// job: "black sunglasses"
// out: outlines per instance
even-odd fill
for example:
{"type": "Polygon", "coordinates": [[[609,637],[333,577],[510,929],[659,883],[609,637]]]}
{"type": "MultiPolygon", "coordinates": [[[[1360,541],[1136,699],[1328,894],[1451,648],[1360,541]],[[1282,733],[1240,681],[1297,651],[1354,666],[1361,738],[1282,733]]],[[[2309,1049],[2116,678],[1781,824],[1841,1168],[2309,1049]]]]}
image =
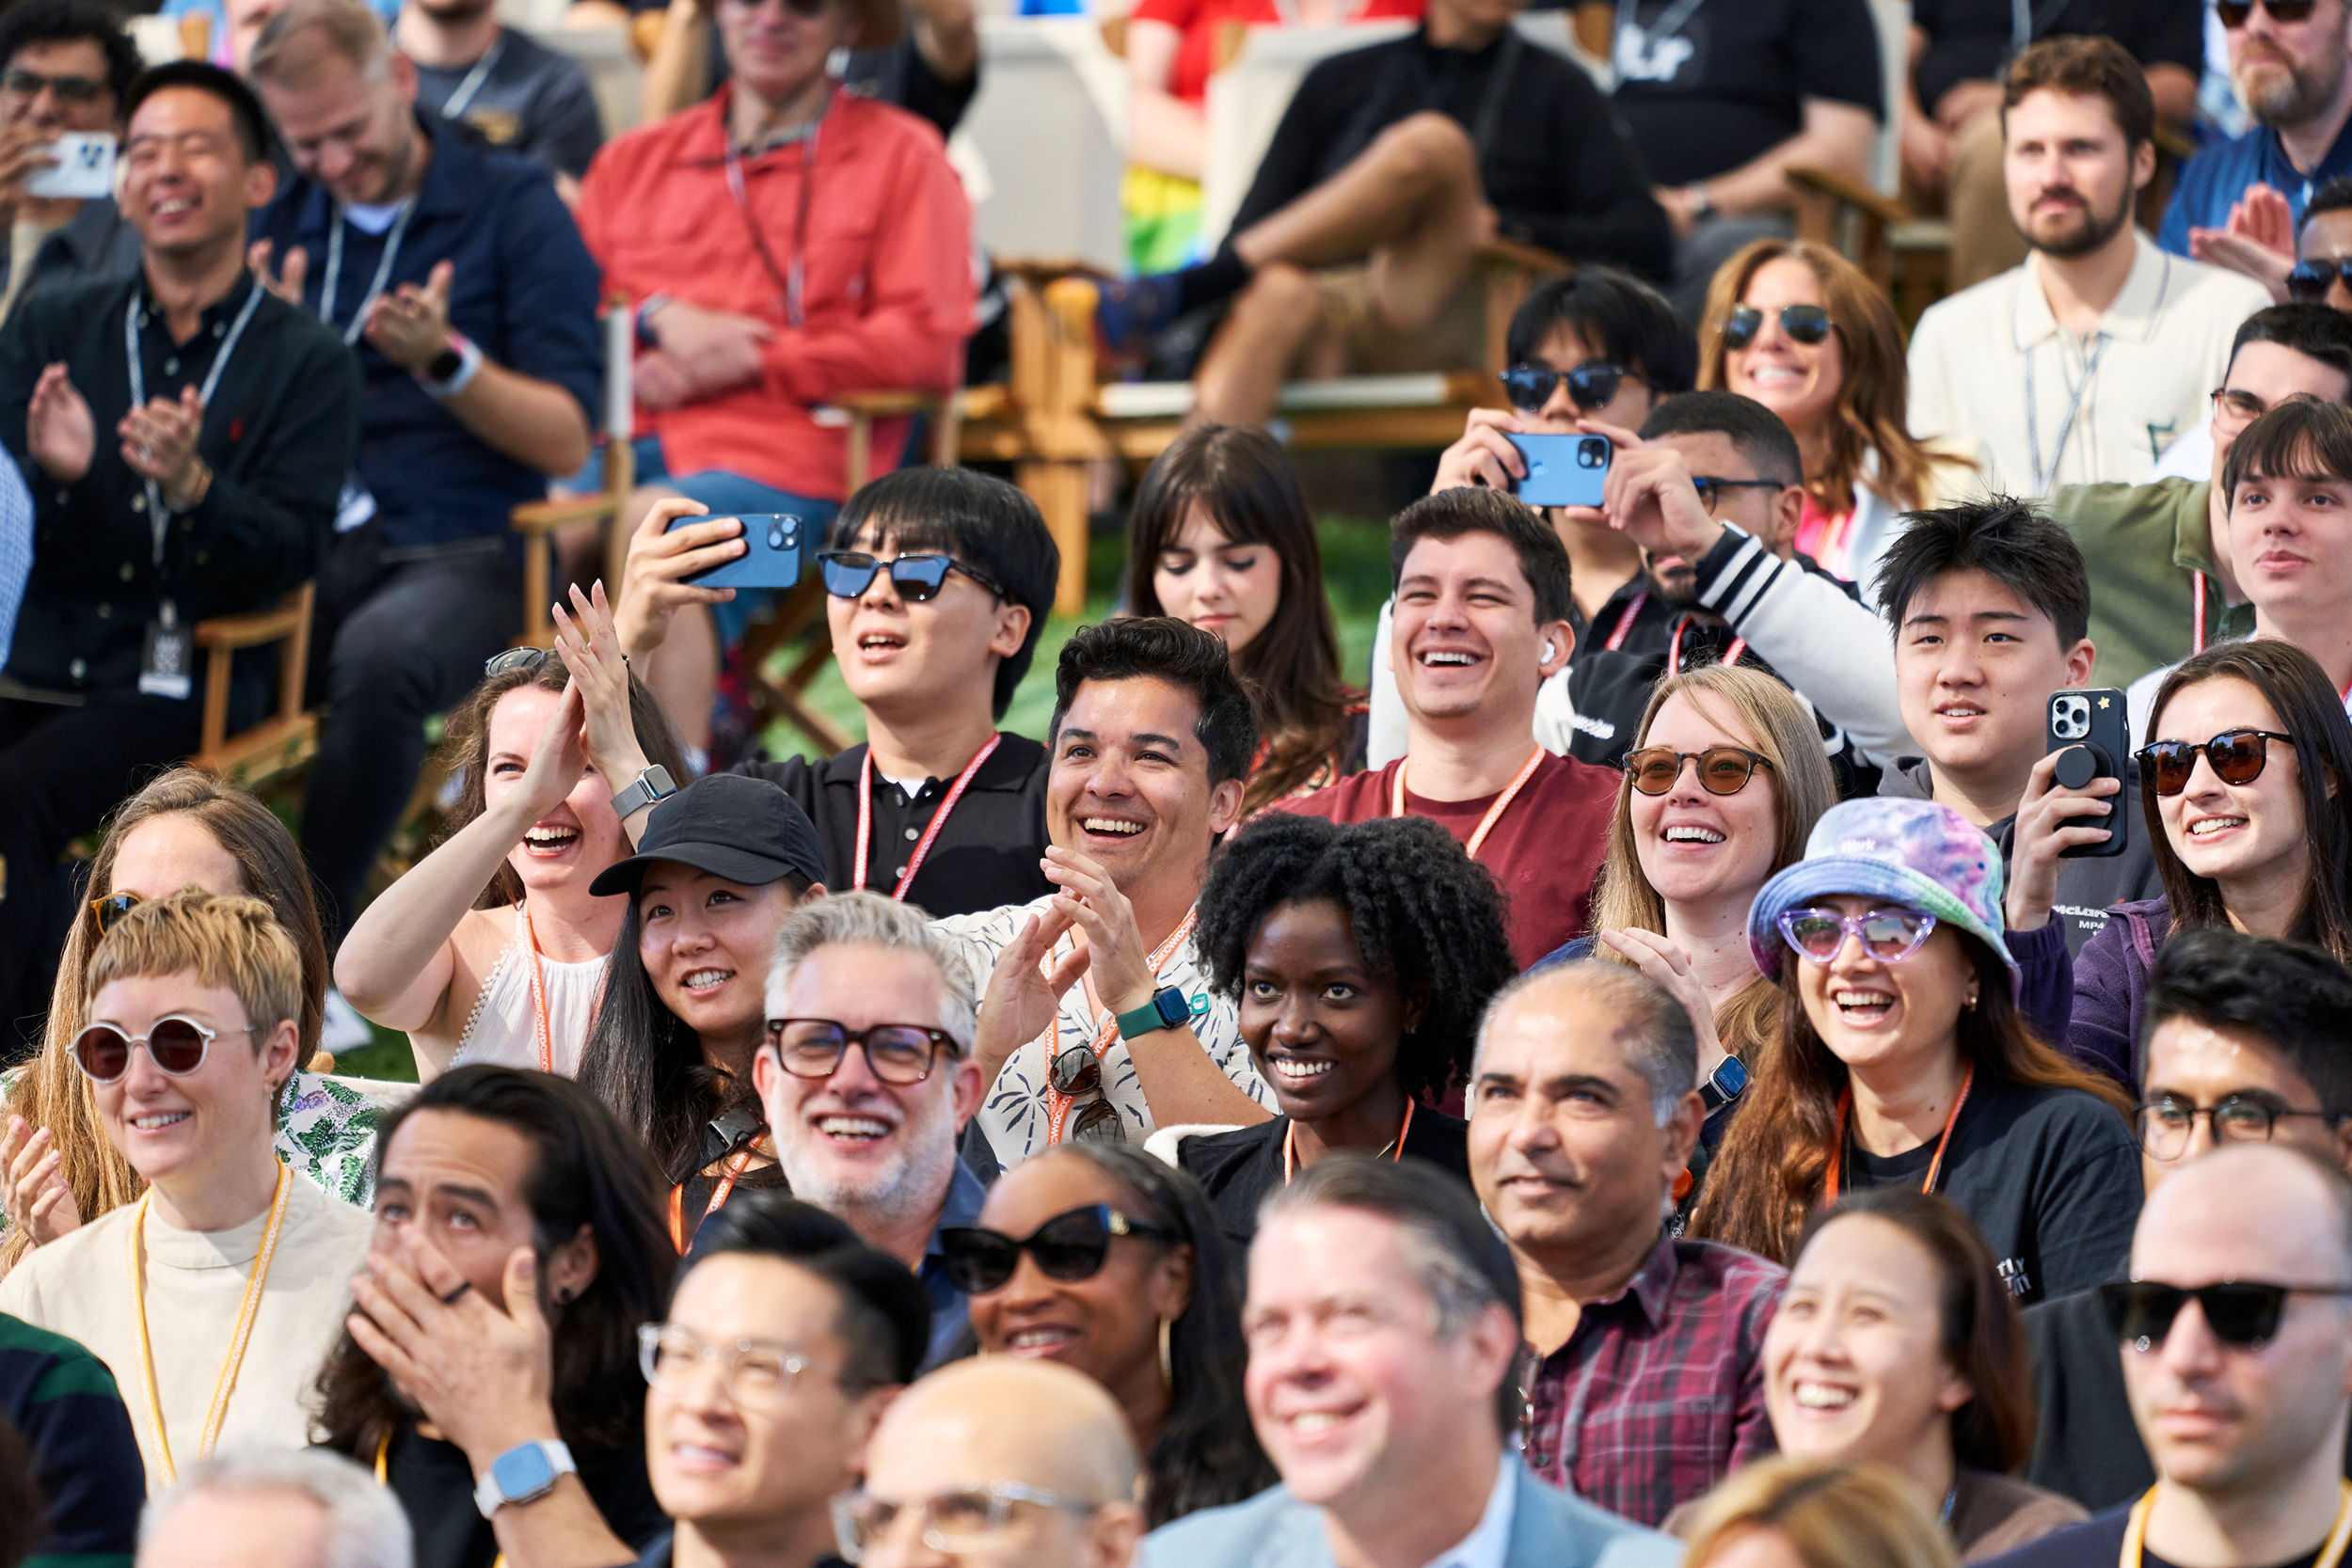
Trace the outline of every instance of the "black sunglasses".
{"type": "Polygon", "coordinates": [[[12,95],[27,98],[37,97],[45,87],[53,90],[60,101],[84,105],[97,103],[107,85],[100,80],[78,75],[45,75],[21,68],[9,68],[0,78],[0,87],[12,95]]]}
{"type": "Polygon", "coordinates": [[[2201,743],[2174,740],[2154,741],[2134,754],[2153,793],[2164,798],[2182,793],[2188,784],[2198,754],[2202,752],[2222,783],[2241,786],[2260,777],[2266,764],[2267,742],[2275,740],[2292,743],[2292,736],[2245,727],[2223,732],[2201,743]]]}
{"type": "Polygon", "coordinates": [[[2298,261],[2286,276],[2286,285],[2292,301],[2301,303],[2315,303],[2324,301],[2331,287],[2340,278],[2352,289],[2352,258],[2298,261]]]}
{"type": "Polygon", "coordinates": [[[1498,375],[1513,406],[1524,412],[1536,412],[1549,401],[1556,388],[1565,380],[1572,402],[1582,410],[1601,409],[1614,399],[1623,381],[1629,380],[1645,387],[1652,385],[1645,378],[1623,367],[1595,358],[1564,372],[1531,364],[1515,365],[1498,375]]]}
{"type": "MultiPolygon", "coordinates": [[[[1818,305],[1793,304],[1780,308],[1777,315],[1783,331],[1793,341],[1808,347],[1824,341],[1834,325],[1825,309],[1818,305]]],[[[1743,350],[1750,346],[1760,332],[1766,313],[1756,307],[1739,306],[1730,312],[1723,327],[1723,342],[1728,350],[1743,350]]]]}
{"type": "Polygon", "coordinates": [[[492,656],[484,664],[485,678],[497,676],[518,671],[535,673],[547,662],[559,657],[555,650],[533,647],[517,647],[504,650],[492,656]]]}
{"type": "Polygon", "coordinates": [[[2101,1284],[2098,1291],[2109,1324],[2117,1338],[2144,1352],[2162,1345],[2185,1302],[2194,1297],[2216,1338],[2232,1348],[2253,1349],[2265,1343],[2277,1333],[2287,1299],[2292,1294],[2352,1296],[2352,1286],[2302,1287],[2262,1282],[2231,1281],[2186,1289],[2152,1281],[2128,1281],[2101,1284]]]}
{"type": "Polygon", "coordinates": [[[1758,766],[1771,769],[1772,761],[1758,752],[1731,745],[1717,745],[1696,753],[1678,752],[1668,747],[1647,747],[1628,753],[1622,767],[1630,779],[1634,789],[1645,795],[1660,796],[1669,793],[1679,779],[1684,762],[1696,763],[1697,783],[1709,794],[1725,798],[1739,793],[1746,784],[1758,766]]]}
{"type": "MultiPolygon", "coordinates": [[[[2264,8],[2274,21],[2292,24],[2307,20],[2312,13],[2315,0],[2262,0],[2264,8]]],[[[2233,30],[2244,26],[2251,16],[2254,0],[2216,0],[2216,14],[2226,28],[2233,30]]]]}
{"type": "Polygon", "coordinates": [[[866,552],[829,551],[818,554],[826,593],[837,597],[855,598],[866,594],[877,574],[886,568],[894,590],[900,598],[913,603],[928,602],[941,592],[948,571],[960,571],[1000,599],[1007,596],[1000,586],[968,565],[945,554],[905,554],[886,562],[866,552]]]}
{"type": "Polygon", "coordinates": [[[955,1287],[967,1294],[986,1294],[1001,1288],[1014,1275],[1021,1253],[1026,1250],[1048,1277],[1069,1283],[1089,1278],[1103,1268],[1112,1238],[1125,1236],[1166,1243],[1182,1239],[1172,1230],[1130,1219],[1106,1204],[1094,1204],[1068,1211],[1046,1221],[1026,1238],[1018,1240],[991,1229],[976,1227],[943,1227],[938,1233],[946,1273],[955,1287]]]}

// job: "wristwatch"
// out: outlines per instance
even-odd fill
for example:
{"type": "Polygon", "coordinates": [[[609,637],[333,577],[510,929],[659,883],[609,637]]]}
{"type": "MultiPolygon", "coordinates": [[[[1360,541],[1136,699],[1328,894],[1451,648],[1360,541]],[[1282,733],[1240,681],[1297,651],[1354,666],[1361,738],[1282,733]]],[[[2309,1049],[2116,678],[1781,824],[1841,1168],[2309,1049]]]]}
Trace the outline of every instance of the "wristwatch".
{"type": "Polygon", "coordinates": [[[448,333],[449,342],[444,351],[421,368],[412,372],[426,392],[437,401],[455,396],[467,388],[479,372],[485,357],[481,348],[463,335],[453,330],[448,333]]]}
{"type": "Polygon", "coordinates": [[[1120,1037],[1129,1039],[1164,1028],[1172,1028],[1186,1022],[1192,1015],[1189,1001],[1180,989],[1169,987],[1159,990],[1146,1005],[1117,1016],[1116,1022],[1120,1037]]]}
{"type": "Polygon", "coordinates": [[[1704,223],[1717,216],[1718,209],[1703,182],[1692,182],[1684,187],[1685,193],[1692,202],[1692,217],[1693,224],[1704,223]]]}
{"type": "Polygon", "coordinates": [[[1707,1115],[1711,1115],[1717,1110],[1738,1099],[1749,1085],[1751,1076],[1740,1057],[1735,1054],[1726,1056],[1698,1087],[1707,1115]]]}
{"type": "Polygon", "coordinates": [[[551,1491],[564,1474],[578,1474],[578,1467],[566,1444],[559,1440],[535,1440],[522,1444],[497,1456],[475,1488],[474,1500],[483,1518],[491,1519],[501,1505],[529,1503],[551,1491]]]}
{"type": "Polygon", "coordinates": [[[664,767],[655,764],[644,768],[637,778],[612,798],[612,806],[617,816],[625,820],[635,812],[677,793],[677,787],[664,767]]]}

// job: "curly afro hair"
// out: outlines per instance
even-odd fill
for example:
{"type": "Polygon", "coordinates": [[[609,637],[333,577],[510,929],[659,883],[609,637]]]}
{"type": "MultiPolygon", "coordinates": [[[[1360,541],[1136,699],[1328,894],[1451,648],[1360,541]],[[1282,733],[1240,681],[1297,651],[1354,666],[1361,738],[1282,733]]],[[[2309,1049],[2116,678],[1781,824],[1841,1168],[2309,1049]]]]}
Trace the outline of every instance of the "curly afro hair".
{"type": "Polygon", "coordinates": [[[1272,813],[1256,819],[1216,857],[1200,898],[1196,937],[1215,991],[1239,1000],[1250,940],[1265,916],[1278,906],[1327,899],[1347,913],[1358,947],[1368,966],[1391,975],[1407,1006],[1421,1007],[1420,1022],[1399,1041],[1395,1073],[1406,1095],[1435,1101],[1468,1070],[1478,1023],[1491,996],[1517,974],[1505,928],[1504,896],[1492,878],[1438,824],[1421,817],[1383,818],[1344,826],[1313,816],[1272,813]]]}

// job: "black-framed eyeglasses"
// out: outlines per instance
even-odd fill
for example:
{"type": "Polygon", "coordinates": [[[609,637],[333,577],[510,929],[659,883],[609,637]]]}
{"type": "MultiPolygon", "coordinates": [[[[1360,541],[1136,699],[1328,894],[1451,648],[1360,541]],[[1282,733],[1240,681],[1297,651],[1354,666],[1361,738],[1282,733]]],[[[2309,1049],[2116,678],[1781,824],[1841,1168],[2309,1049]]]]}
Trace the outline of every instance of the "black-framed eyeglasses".
{"type": "Polygon", "coordinates": [[[925,1081],[941,1053],[952,1059],[961,1054],[961,1045],[946,1031],[914,1024],[885,1023],[852,1032],[835,1021],[813,1019],[771,1019],[766,1022],[766,1043],[787,1074],[815,1081],[829,1078],[837,1070],[851,1046],[862,1050],[874,1075],[883,1083],[904,1087],[925,1081]]]}
{"type": "Polygon", "coordinates": [[[865,551],[825,551],[818,554],[826,592],[833,596],[854,599],[866,594],[877,574],[886,568],[895,593],[907,602],[925,603],[939,594],[949,571],[961,572],[1000,599],[1007,597],[1003,589],[992,579],[953,557],[933,553],[901,555],[886,562],[865,551]]]}
{"type": "MultiPolygon", "coordinates": [[[[2292,24],[2308,20],[2314,8],[2315,0],[2261,0],[2264,8],[2274,21],[2292,24]]],[[[2216,0],[2216,14],[2226,28],[2233,30],[2243,27],[2250,18],[2255,0],[2216,0]]]]}
{"type": "Polygon", "coordinates": [[[740,1338],[730,1343],[709,1344],[683,1325],[651,1322],[637,1326],[641,1370],[649,1386],[671,1397],[689,1394],[703,1366],[717,1363],[727,1397],[741,1409],[770,1408],[791,1393],[800,1376],[813,1365],[804,1355],[771,1341],[740,1338]]]}
{"type": "Polygon", "coordinates": [[[2301,1286],[2252,1281],[2230,1281],[2185,1289],[2159,1282],[2135,1280],[2102,1284],[2098,1291],[2110,1328],[2120,1341],[2145,1352],[2163,1345],[2183,1305],[2195,1298],[2215,1338],[2234,1349],[2258,1349],[2276,1335],[2289,1295],[2352,1296],[2352,1286],[2301,1286]]]}
{"type": "MultiPolygon", "coordinates": [[[[1823,307],[1808,304],[1789,304],[1777,311],[1780,327],[1792,341],[1806,346],[1818,345],[1827,338],[1833,328],[1833,321],[1823,307]]],[[[1759,335],[1767,313],[1758,308],[1742,305],[1731,309],[1723,326],[1723,340],[1726,350],[1745,350],[1759,335]]]]}
{"type": "Polygon", "coordinates": [[[2266,766],[2268,741],[2294,742],[2292,735],[2242,727],[2222,732],[2203,742],[2167,740],[2153,742],[2134,753],[2150,788],[2161,798],[2181,794],[2189,783],[2198,754],[2203,754],[2220,782],[2233,785],[2249,784],[2260,776],[2266,766]]]}
{"type": "Polygon", "coordinates": [[[2292,301],[2302,303],[2316,303],[2324,301],[2333,284],[2340,279],[2352,289],[2352,258],[2340,257],[2327,260],[2309,260],[2298,262],[2287,273],[2285,282],[2292,301]]]}
{"type": "Polygon", "coordinates": [[[45,75],[24,68],[10,67],[0,77],[0,88],[16,97],[35,98],[45,88],[51,89],[61,102],[83,105],[95,104],[107,88],[107,84],[100,80],[79,75],[45,75]]]}
{"type": "Polygon", "coordinates": [[[1824,966],[1835,960],[1850,937],[1858,940],[1868,957],[1882,963],[1898,963],[1915,955],[1936,927],[1937,918],[1931,912],[1901,906],[1883,906],[1854,916],[1828,908],[1797,908],[1781,911],[1775,923],[1785,941],[1804,958],[1824,966]]]}
{"type": "Polygon", "coordinates": [[[1710,516],[1715,513],[1723,491],[1734,489],[1756,489],[1776,493],[1786,487],[1780,482],[1769,480],[1737,480],[1693,475],[1691,483],[1704,509],[1710,516]]]}
{"type": "Polygon", "coordinates": [[[919,1513],[922,1544],[931,1551],[954,1557],[977,1553],[997,1544],[1013,1519],[1013,1504],[1025,1504],[1090,1518],[1102,1506],[1011,1481],[952,1488],[915,1501],[901,1502],[880,1497],[862,1489],[835,1496],[829,1504],[840,1558],[854,1565],[889,1535],[903,1513],[919,1513]]]}
{"type": "Polygon", "coordinates": [[[1680,777],[1685,763],[1695,764],[1698,784],[1708,794],[1723,797],[1736,795],[1748,784],[1757,767],[1772,768],[1771,759],[1754,751],[1731,745],[1716,745],[1695,753],[1677,752],[1667,747],[1645,747],[1628,753],[1622,765],[1635,790],[1648,796],[1661,796],[1671,791],[1680,777]]]}
{"type": "Polygon", "coordinates": [[[2279,1118],[2296,1117],[2317,1118],[2333,1128],[2351,1118],[2340,1114],[2286,1107],[2263,1095],[2239,1092],[2227,1095],[2211,1106],[2201,1106],[2180,1096],[2164,1095],[2135,1107],[2135,1117],[2143,1148],[2153,1159],[2169,1164],[2181,1158],[2186,1150],[2198,1117],[2208,1119],[2214,1143],[2270,1141],[2279,1118]]]}
{"type": "Polygon", "coordinates": [[[1093,1204],[1067,1211],[1047,1220],[1026,1238],[1017,1239],[980,1227],[946,1227],[937,1232],[949,1281],[967,1294],[985,1294],[1002,1288],[1017,1270],[1021,1252],[1026,1251],[1048,1277],[1067,1283],[1089,1279],[1103,1269],[1112,1239],[1123,1236],[1166,1243],[1182,1239],[1171,1229],[1131,1219],[1107,1204],[1093,1204]]]}
{"type": "Polygon", "coordinates": [[[102,937],[109,933],[131,911],[144,901],[136,893],[118,892],[89,901],[87,907],[102,937]]]}
{"type": "Polygon", "coordinates": [[[1564,372],[1534,364],[1518,364],[1498,374],[1512,405],[1525,413],[1541,410],[1563,381],[1566,384],[1571,401],[1581,409],[1590,411],[1605,407],[1615,398],[1622,383],[1628,380],[1645,387],[1654,385],[1639,373],[1605,360],[1592,358],[1564,372]]]}
{"type": "Polygon", "coordinates": [[[561,657],[554,649],[525,646],[506,649],[490,657],[484,664],[485,679],[516,672],[535,673],[549,661],[561,657]]]}
{"type": "Polygon", "coordinates": [[[158,1069],[171,1076],[186,1076],[200,1069],[211,1042],[221,1034],[253,1033],[252,1025],[221,1031],[183,1016],[171,1015],[154,1021],[146,1036],[131,1036],[112,1024],[93,1023],[77,1036],[69,1051],[79,1069],[97,1085],[112,1085],[127,1074],[135,1047],[144,1047],[158,1069]]]}

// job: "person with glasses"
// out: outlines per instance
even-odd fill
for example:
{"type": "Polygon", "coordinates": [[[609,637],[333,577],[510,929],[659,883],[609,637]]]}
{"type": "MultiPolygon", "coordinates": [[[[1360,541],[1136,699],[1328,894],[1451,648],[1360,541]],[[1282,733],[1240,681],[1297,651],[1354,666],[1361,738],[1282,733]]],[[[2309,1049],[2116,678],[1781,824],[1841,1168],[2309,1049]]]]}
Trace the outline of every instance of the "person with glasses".
{"type": "Polygon", "coordinates": [[[463,1062],[495,1062],[577,1076],[628,905],[594,890],[597,879],[631,852],[622,818],[651,794],[642,778],[666,789],[687,768],[650,691],[622,666],[599,587],[578,606],[604,646],[606,669],[626,683],[592,698],[579,646],[592,640],[566,617],[572,664],[558,650],[515,649],[492,657],[480,682],[445,721],[445,756],[460,791],[440,843],[361,911],[337,956],[336,980],[344,997],[364,1018],[406,1033],[422,1080],[463,1062]]]}
{"type": "MultiPolygon", "coordinates": [[[[2137,1119],[2143,1180],[2149,1192],[2214,1150],[2243,1143],[2277,1143],[2344,1167],[2352,1163],[2352,1061],[2342,1046],[2352,1034],[2352,971],[2309,947],[2217,927],[2182,933],[2165,943],[2150,974],[2137,1119]]],[[[2131,1410],[2106,1309],[2095,1288],[2028,1308],[2024,1323],[2036,1369],[2042,1412],[2027,1478],[2100,1511],[2138,1497],[2155,1478],[2131,1410]]]]}
{"type": "Polygon", "coordinates": [[[416,1568],[491,1568],[497,1562],[627,1563],[667,1527],[647,1478],[646,1398],[638,1327],[660,1317],[677,1259],[663,1230],[656,1176],[637,1142],[577,1084],[530,1069],[471,1065],[438,1076],[386,1120],[379,1153],[373,1241],[347,1315],[326,1314],[332,1350],[307,1363],[315,1442],[359,1464],[396,1497],[416,1535],[416,1568]]]}
{"type": "Polygon", "coordinates": [[[2267,289],[2245,277],[2161,250],[2134,226],[2135,201],[2155,175],[2155,107],[2142,66],[2110,37],[2062,35],[2029,45],[2010,63],[2002,77],[2004,166],[2010,214],[2031,249],[2025,262],[1930,306],[1911,336],[1908,426],[1914,437],[1974,444],[1991,492],[2038,499],[2067,483],[2142,483],[2171,441],[2204,417],[2208,393],[2221,382],[2232,335],[2246,317],[2273,302],[2267,289]]]}
{"type": "Polygon", "coordinates": [[[81,983],[88,1021],[71,1046],[72,1059],[89,1082],[107,1137],[147,1186],[141,1196],[24,1256],[0,1282],[0,1311],[80,1340],[103,1359],[132,1407],[151,1497],[219,1447],[300,1448],[308,1439],[307,1383],[334,1339],[369,1244],[369,1218],[279,1163],[273,1148],[278,1093],[295,1066],[302,1002],[302,967],[294,942],[262,901],[188,891],[130,910],[98,945],[81,983]]]}
{"type": "Polygon", "coordinates": [[[1132,1568],[1145,1526],[1136,1493],[1138,1482],[1136,1449],[1110,1397],[1090,1380],[1063,1368],[1000,1357],[945,1368],[915,1384],[886,1413],[871,1442],[865,1482],[835,1504],[836,1537],[844,1558],[862,1568],[909,1568],[948,1560],[966,1568],[1132,1568]]]}
{"type": "Polygon", "coordinates": [[[2341,174],[2316,185],[2294,225],[2294,265],[2286,274],[2285,288],[2289,298],[2299,303],[2320,303],[2341,311],[2352,311],[2352,274],[2347,274],[2345,263],[2352,256],[2352,174],[2341,174]]]}
{"type": "Polygon", "coordinates": [[[1850,1191],[1905,1185],[1948,1196],[1978,1227],[2012,1298],[2024,1305],[2104,1281],[2124,1252],[2141,1192],[2123,1094],[2044,1044],[2026,1021],[2048,1013],[2061,974],[2044,962],[2023,974],[2002,923],[2002,864],[1995,844],[1954,809],[1928,801],[1883,799],[1841,803],[1820,819],[1803,860],[1768,881],[1752,909],[1747,932],[1760,970],[1781,982],[1784,1019],[1720,1148],[1689,1230],[1782,1260],[1792,1258],[1809,1211],[1850,1191]]]}
{"type": "Polygon", "coordinates": [[[709,1225],[693,1263],[679,1277],[664,1319],[637,1327],[640,1361],[644,1376],[647,1467],[654,1493],[675,1529],[646,1549],[637,1568],[829,1568],[837,1544],[832,1506],[866,1471],[877,1422],[916,1375],[929,1343],[930,1304],[921,1287],[900,1262],[863,1243],[839,1218],[778,1193],[764,1193],[730,1207],[709,1225]]]}
{"type": "Polygon", "coordinates": [[[973,1338],[983,1355],[1056,1361],[1088,1375],[1117,1401],[1132,1443],[1145,1457],[1137,1497],[1152,1528],[1197,1511],[1243,1501],[1274,1482],[1274,1473],[1248,1423],[1237,1419],[1245,1361],[1238,1319],[1245,1244],[1237,1250],[1218,1236],[1219,1217],[1196,1181],[1153,1155],[1127,1147],[1076,1141],[1025,1162],[995,1182],[976,1225],[942,1231],[948,1269],[968,1296],[973,1338]]]}
{"type": "Polygon", "coordinates": [[[88,0],[44,0],[12,8],[0,22],[0,319],[6,319],[22,301],[54,290],[132,277],[139,268],[142,244],[111,195],[85,198],[31,195],[26,182],[56,165],[50,148],[61,134],[120,135],[131,87],[141,68],[140,56],[114,12],[88,0]]]}
{"type": "Polygon", "coordinates": [[[751,1073],[782,1174],[796,1196],[842,1218],[870,1245],[891,1256],[920,1281],[931,1304],[930,1341],[922,1362],[934,1366],[949,1353],[965,1325],[964,1291],[946,1255],[945,1231],[974,1223],[984,1202],[981,1183],[958,1154],[958,1139],[974,1114],[985,1085],[975,1052],[974,978],[960,945],[911,907],[870,893],[853,892],[815,900],[794,913],[776,937],[765,985],[765,1025],[751,1073]]]}
{"type": "Polygon", "coordinates": [[[2186,1561],[2224,1568],[2309,1561],[2333,1568],[2352,1540],[2352,1484],[2345,1481],[2346,1418],[2352,1403],[2352,1187],[2341,1167],[2294,1148],[2230,1147],[2186,1165],[2150,1195],[2132,1241],[2128,1275],[2102,1286],[2109,1356],[2119,1356],[2133,1417],[2153,1466],[2153,1485],[2087,1521],[1994,1560],[2008,1568],[2044,1568],[2117,1560],[2126,1568],[2186,1561]]]}

